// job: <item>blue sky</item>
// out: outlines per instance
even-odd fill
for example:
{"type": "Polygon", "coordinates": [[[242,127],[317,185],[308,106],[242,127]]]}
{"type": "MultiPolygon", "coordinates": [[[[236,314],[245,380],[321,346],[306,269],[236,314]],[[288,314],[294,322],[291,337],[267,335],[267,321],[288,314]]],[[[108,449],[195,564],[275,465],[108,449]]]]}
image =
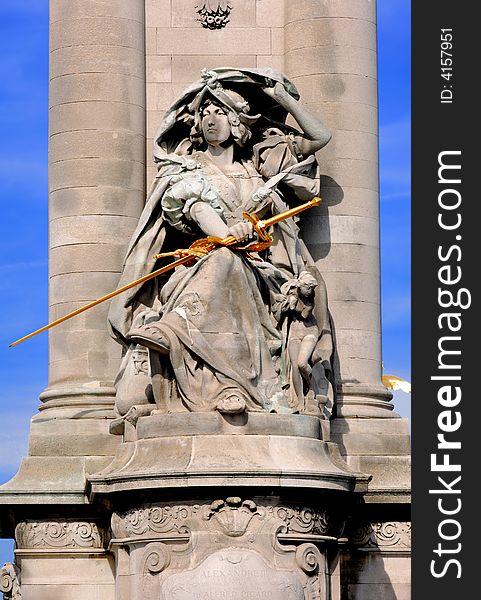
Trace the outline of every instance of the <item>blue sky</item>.
{"type": "MultiPolygon", "coordinates": [[[[0,198],[2,215],[1,228],[2,243],[0,257],[0,384],[1,394],[0,407],[3,429],[0,445],[0,482],[6,481],[16,472],[22,456],[26,455],[29,421],[37,410],[39,393],[47,386],[47,334],[42,334],[11,350],[7,344],[47,322],[47,102],[48,78],[48,0],[1,0],[0,5],[0,121],[2,132],[0,140],[0,198]]],[[[410,5],[409,0],[378,0],[379,34],[380,131],[383,354],[385,372],[410,379],[410,5]]],[[[409,396],[401,392],[395,392],[395,409],[404,416],[410,416],[409,396]]],[[[2,542],[0,546],[0,564],[11,559],[11,542],[2,542]]]]}
{"type": "MultiPolygon", "coordinates": [[[[381,250],[383,358],[385,373],[394,374],[409,380],[411,375],[410,356],[410,301],[411,274],[410,269],[410,54],[410,0],[378,0],[378,47],[381,199],[381,250]]],[[[394,402],[397,412],[410,418],[410,397],[402,392],[395,392],[394,402]]]]}

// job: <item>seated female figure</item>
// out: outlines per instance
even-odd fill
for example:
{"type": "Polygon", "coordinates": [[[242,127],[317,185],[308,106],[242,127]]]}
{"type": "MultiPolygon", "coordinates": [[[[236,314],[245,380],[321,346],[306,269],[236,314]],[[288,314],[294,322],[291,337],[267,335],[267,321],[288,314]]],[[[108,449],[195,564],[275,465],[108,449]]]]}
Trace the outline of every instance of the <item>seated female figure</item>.
{"type": "Polygon", "coordinates": [[[113,334],[126,349],[117,384],[117,410],[124,415],[132,405],[153,403],[163,412],[218,410],[224,412],[260,411],[290,413],[304,410],[306,397],[325,392],[319,382],[330,369],[332,341],[324,282],[299,236],[299,229],[292,218],[272,227],[273,244],[265,251],[254,253],[242,251],[255,239],[252,224],[241,216],[246,211],[265,217],[287,210],[289,204],[303,202],[319,194],[319,173],[313,154],[329,141],[330,134],[316,116],[298,103],[293,85],[280,74],[254,72],[221,70],[203,73],[203,80],[191,87],[168,112],[157,135],[155,149],[158,173],[126,256],[122,284],[158,267],[152,257],[157,252],[189,245],[188,241],[207,236],[222,238],[233,235],[238,242],[237,249],[218,248],[189,266],[180,266],[167,277],[148,284],[111,304],[110,321],[113,334]],[[296,312],[278,310],[287,289],[292,289],[292,282],[305,281],[308,273],[312,300],[306,324],[296,312]],[[278,107],[295,118],[302,132],[260,114],[252,114],[245,96],[240,94],[243,83],[261,106],[278,107]],[[308,329],[309,336],[303,343],[299,333],[308,329]]]}

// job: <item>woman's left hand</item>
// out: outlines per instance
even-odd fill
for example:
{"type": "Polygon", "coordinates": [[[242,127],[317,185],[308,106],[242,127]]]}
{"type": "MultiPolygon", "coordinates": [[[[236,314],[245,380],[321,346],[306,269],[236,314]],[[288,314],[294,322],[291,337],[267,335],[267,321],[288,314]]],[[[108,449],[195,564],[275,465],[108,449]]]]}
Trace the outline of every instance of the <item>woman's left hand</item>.
{"type": "Polygon", "coordinates": [[[280,82],[276,82],[274,86],[266,86],[262,88],[265,93],[272,98],[280,103],[284,100],[290,98],[290,96],[284,85],[280,82]]]}

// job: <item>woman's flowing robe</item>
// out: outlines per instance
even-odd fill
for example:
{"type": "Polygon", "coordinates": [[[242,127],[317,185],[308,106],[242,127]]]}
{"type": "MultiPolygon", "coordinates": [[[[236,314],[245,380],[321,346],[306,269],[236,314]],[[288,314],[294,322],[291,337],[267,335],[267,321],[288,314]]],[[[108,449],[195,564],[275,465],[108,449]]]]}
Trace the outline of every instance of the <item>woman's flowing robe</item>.
{"type": "MultiPolygon", "coordinates": [[[[308,268],[318,280],[315,315],[321,335],[312,361],[328,361],[332,352],[332,342],[324,283],[298,235],[298,228],[292,218],[274,227],[274,245],[261,256],[251,256],[225,248],[219,248],[189,267],[180,267],[166,279],[149,283],[115,298],[108,316],[112,333],[127,349],[117,383],[119,387],[132,373],[129,362],[135,349],[128,339],[130,328],[154,319],[170,343],[170,355],[150,362],[158,365],[156,373],[151,373],[165,396],[177,396],[164,404],[194,411],[212,410],[226,396],[237,394],[244,399],[249,410],[284,412],[293,412],[289,389],[288,327],[280,325],[274,315],[273,305],[278,302],[281,286],[308,268]]],[[[242,219],[242,211],[261,212],[263,217],[287,210],[286,197],[299,203],[319,194],[318,168],[314,158],[299,161],[287,136],[278,131],[254,147],[253,161],[243,161],[238,174],[224,174],[201,151],[188,156],[168,155],[162,160],[150,195],[128,249],[123,269],[120,286],[158,268],[152,257],[157,253],[188,245],[195,239],[204,236],[191,217],[190,211],[195,202],[207,202],[229,226],[242,219]]]]}

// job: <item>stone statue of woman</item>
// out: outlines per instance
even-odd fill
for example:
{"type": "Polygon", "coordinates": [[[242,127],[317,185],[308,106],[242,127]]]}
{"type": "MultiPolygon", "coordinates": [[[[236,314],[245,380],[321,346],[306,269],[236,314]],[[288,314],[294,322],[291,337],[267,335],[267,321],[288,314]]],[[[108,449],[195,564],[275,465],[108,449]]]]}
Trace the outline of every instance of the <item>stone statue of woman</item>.
{"type": "MultiPolygon", "coordinates": [[[[180,266],[173,272],[114,299],[108,316],[112,334],[124,347],[124,355],[117,381],[117,411],[124,416],[133,405],[148,405],[160,412],[203,411],[217,410],[223,413],[258,411],[281,413],[309,412],[305,404],[325,393],[333,346],[324,282],[300,237],[296,221],[292,218],[272,227],[273,244],[265,251],[252,254],[220,247],[190,266],[180,266]],[[304,290],[304,295],[292,301],[292,289],[304,290]]],[[[319,118],[298,102],[298,91],[283,74],[270,70],[222,69],[202,72],[202,79],[189,87],[167,112],[155,137],[154,156],[158,171],[127,253],[120,285],[158,269],[154,254],[188,246],[196,239],[208,236],[233,237],[247,245],[254,238],[252,225],[242,215],[245,210],[266,218],[320,194],[320,176],[314,153],[327,144],[331,136],[319,118]],[[288,113],[296,120],[300,130],[285,124],[288,113]]]]}

